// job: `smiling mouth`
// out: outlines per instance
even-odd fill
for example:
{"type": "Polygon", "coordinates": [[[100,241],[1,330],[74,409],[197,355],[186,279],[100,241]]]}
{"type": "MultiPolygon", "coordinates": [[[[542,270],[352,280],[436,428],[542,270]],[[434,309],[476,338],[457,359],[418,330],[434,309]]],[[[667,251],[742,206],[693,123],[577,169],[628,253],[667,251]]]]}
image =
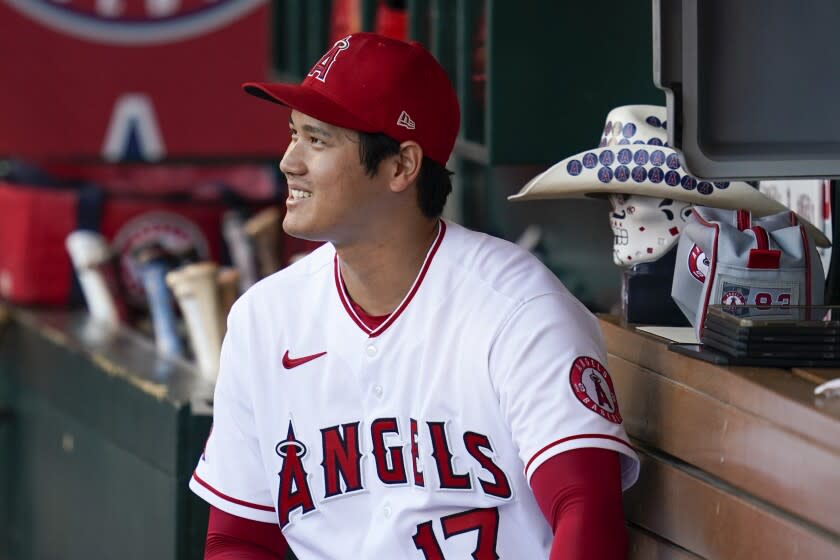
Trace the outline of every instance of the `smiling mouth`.
{"type": "Polygon", "coordinates": [[[293,200],[298,200],[308,198],[312,196],[311,192],[290,188],[289,191],[289,197],[293,200]]]}

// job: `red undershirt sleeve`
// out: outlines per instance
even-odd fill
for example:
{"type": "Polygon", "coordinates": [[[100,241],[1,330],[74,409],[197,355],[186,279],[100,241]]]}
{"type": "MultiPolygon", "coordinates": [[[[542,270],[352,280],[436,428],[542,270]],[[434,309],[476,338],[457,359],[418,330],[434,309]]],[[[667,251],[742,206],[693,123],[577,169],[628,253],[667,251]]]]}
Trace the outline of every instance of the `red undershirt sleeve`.
{"type": "Polygon", "coordinates": [[[221,510],[211,506],[204,556],[204,560],[284,560],[288,546],[285,539],[277,523],[268,523],[251,520],[229,514],[221,510]]]}
{"type": "Polygon", "coordinates": [[[539,507],[553,529],[554,536],[549,560],[617,560],[627,558],[627,536],[622,507],[619,455],[613,450],[594,448],[580,448],[561,453],[551,458],[537,468],[531,478],[531,486],[539,507]]]}

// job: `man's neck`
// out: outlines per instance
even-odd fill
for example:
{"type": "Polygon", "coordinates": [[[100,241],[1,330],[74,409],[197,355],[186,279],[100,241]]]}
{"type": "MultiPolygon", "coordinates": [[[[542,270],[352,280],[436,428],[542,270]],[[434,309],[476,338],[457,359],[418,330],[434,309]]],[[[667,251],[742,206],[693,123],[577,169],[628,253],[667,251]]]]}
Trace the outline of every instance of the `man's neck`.
{"type": "Polygon", "coordinates": [[[375,241],[367,243],[359,243],[337,248],[342,275],[347,291],[354,302],[370,315],[386,315],[395,310],[405,297],[413,284],[437,235],[439,221],[423,219],[409,227],[395,228],[395,231],[381,231],[375,241]]]}

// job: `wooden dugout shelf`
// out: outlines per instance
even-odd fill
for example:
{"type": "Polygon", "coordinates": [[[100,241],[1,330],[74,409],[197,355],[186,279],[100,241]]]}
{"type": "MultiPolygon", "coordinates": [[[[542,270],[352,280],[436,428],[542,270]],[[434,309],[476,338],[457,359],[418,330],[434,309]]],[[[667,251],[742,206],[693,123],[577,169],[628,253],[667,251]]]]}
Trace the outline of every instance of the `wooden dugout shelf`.
{"type": "MultiPolygon", "coordinates": [[[[643,463],[640,481],[625,497],[628,520],[678,548],[704,558],[840,558],[840,398],[815,398],[813,388],[826,379],[840,376],[840,369],[728,367],[711,364],[669,351],[665,341],[619,324],[615,316],[600,317],[609,356],[609,368],[621,405],[621,411],[628,434],[638,443],[643,463]]],[[[631,558],[681,558],[670,554],[636,555],[631,545],[631,558]]]]}

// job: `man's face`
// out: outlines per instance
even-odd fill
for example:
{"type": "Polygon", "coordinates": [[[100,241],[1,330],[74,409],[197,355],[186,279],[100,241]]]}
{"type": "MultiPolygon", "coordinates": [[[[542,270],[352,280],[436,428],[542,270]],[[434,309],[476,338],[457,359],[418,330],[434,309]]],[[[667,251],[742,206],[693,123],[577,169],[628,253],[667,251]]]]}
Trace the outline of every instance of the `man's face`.
{"type": "Polygon", "coordinates": [[[297,111],[292,111],[289,124],[291,140],[279,166],[286,177],[289,190],[286,215],[283,224],[284,229],[289,235],[310,240],[332,242],[338,246],[359,241],[383,233],[376,230],[376,218],[386,215],[391,196],[385,174],[380,172],[373,179],[367,175],[360,159],[358,132],[331,125],[297,111]]]}

